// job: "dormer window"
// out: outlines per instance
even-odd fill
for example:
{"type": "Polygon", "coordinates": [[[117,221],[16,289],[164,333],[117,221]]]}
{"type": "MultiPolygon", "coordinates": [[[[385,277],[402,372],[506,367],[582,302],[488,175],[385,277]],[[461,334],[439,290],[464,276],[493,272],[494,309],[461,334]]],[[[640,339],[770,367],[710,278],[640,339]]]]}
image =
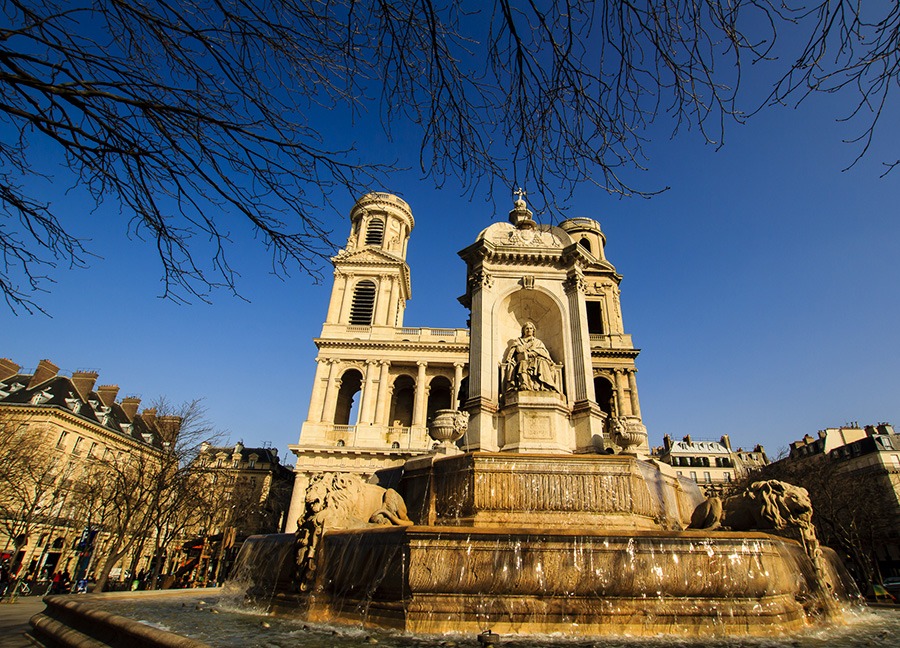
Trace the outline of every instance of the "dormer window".
{"type": "Polygon", "coordinates": [[[256,467],[258,459],[258,455],[252,453],[249,457],[249,461],[248,465],[250,469],[254,469],[256,467]]]}
{"type": "Polygon", "coordinates": [[[47,402],[53,396],[50,392],[45,390],[38,393],[34,394],[31,400],[31,404],[38,405],[47,402]]]}

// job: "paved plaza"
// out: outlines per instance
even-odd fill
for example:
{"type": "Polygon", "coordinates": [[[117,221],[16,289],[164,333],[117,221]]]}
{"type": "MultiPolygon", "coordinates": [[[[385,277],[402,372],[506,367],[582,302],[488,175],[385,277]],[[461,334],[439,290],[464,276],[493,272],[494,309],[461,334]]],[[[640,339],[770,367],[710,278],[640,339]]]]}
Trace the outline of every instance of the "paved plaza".
{"type": "Polygon", "coordinates": [[[45,608],[41,598],[37,596],[32,597],[21,597],[11,603],[5,600],[0,603],[0,648],[20,648],[33,645],[23,636],[30,627],[28,623],[31,617],[45,608]]]}

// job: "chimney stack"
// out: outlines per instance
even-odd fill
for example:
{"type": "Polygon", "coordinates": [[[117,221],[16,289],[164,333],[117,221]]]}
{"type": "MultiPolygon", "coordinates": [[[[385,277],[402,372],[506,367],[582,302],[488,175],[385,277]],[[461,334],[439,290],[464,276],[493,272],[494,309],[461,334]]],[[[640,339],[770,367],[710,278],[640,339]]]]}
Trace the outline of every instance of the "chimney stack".
{"type": "Polygon", "coordinates": [[[732,450],[729,434],[728,436],[727,434],[722,436],[720,440],[721,445],[723,445],[730,453],[732,450]]]}
{"type": "Polygon", "coordinates": [[[160,416],[157,421],[157,426],[163,442],[167,444],[174,445],[179,433],[182,422],[182,418],[178,416],[169,416],[160,416]]]}
{"type": "Polygon", "coordinates": [[[104,385],[97,388],[97,393],[101,401],[105,407],[111,407],[115,403],[115,399],[120,388],[116,385],[104,385]]]}
{"type": "Polygon", "coordinates": [[[157,408],[145,408],[141,414],[141,417],[147,425],[149,427],[154,427],[156,423],[157,408]]]}
{"type": "Polygon", "coordinates": [[[0,358],[0,381],[2,381],[17,375],[21,367],[7,358],[0,358]]]}
{"type": "Polygon", "coordinates": [[[72,375],[71,379],[82,400],[87,401],[90,393],[93,389],[96,381],[98,377],[98,373],[94,371],[75,371],[72,375]]]}
{"type": "Polygon", "coordinates": [[[32,389],[45,382],[57,376],[59,369],[56,365],[46,359],[41,359],[26,389],[32,389]]]}
{"type": "Polygon", "coordinates": [[[122,399],[120,405],[125,414],[130,422],[133,422],[138,410],[141,400],[139,397],[130,396],[122,399]]]}
{"type": "Polygon", "coordinates": [[[671,450],[672,446],[672,440],[669,434],[665,434],[663,440],[663,446],[665,451],[667,452],[671,450]]]}

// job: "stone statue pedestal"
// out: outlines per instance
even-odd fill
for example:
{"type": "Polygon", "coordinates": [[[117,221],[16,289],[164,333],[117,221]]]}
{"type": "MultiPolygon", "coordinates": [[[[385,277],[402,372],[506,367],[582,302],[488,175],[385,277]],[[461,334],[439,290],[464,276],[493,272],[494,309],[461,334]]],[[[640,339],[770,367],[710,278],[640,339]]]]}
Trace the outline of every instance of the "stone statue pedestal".
{"type": "Polygon", "coordinates": [[[571,453],[574,448],[573,429],[569,419],[570,411],[563,397],[556,392],[544,391],[512,391],[505,394],[505,403],[501,410],[500,451],[505,452],[536,453],[555,452],[571,453]]]}

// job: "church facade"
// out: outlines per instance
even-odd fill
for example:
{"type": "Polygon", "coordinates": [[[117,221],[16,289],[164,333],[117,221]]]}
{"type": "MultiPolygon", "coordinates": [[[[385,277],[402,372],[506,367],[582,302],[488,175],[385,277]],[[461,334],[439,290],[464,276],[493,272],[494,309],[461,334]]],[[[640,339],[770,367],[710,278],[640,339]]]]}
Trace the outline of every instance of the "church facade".
{"type": "Polygon", "coordinates": [[[333,257],[334,277],[330,302],[320,336],[315,339],[318,353],[309,410],[297,444],[289,447],[297,458],[295,486],[287,530],[292,531],[304,506],[305,489],[314,475],[325,472],[353,472],[367,479],[380,469],[399,466],[416,457],[443,451],[427,431],[438,410],[459,410],[469,413],[468,429],[456,445],[463,451],[541,453],[649,453],[646,431],[642,423],[636,381],[635,359],[639,353],[624,330],[619,297],[620,276],[605,256],[606,238],[595,220],[575,217],[556,226],[537,224],[521,195],[506,221],[490,224],[460,255],[467,264],[466,291],[461,300],[470,311],[470,329],[404,327],[405,304],[411,297],[411,274],[405,256],[415,222],[409,204],[392,194],[376,192],[362,197],[350,212],[350,234],[345,248],[333,257]]]}

